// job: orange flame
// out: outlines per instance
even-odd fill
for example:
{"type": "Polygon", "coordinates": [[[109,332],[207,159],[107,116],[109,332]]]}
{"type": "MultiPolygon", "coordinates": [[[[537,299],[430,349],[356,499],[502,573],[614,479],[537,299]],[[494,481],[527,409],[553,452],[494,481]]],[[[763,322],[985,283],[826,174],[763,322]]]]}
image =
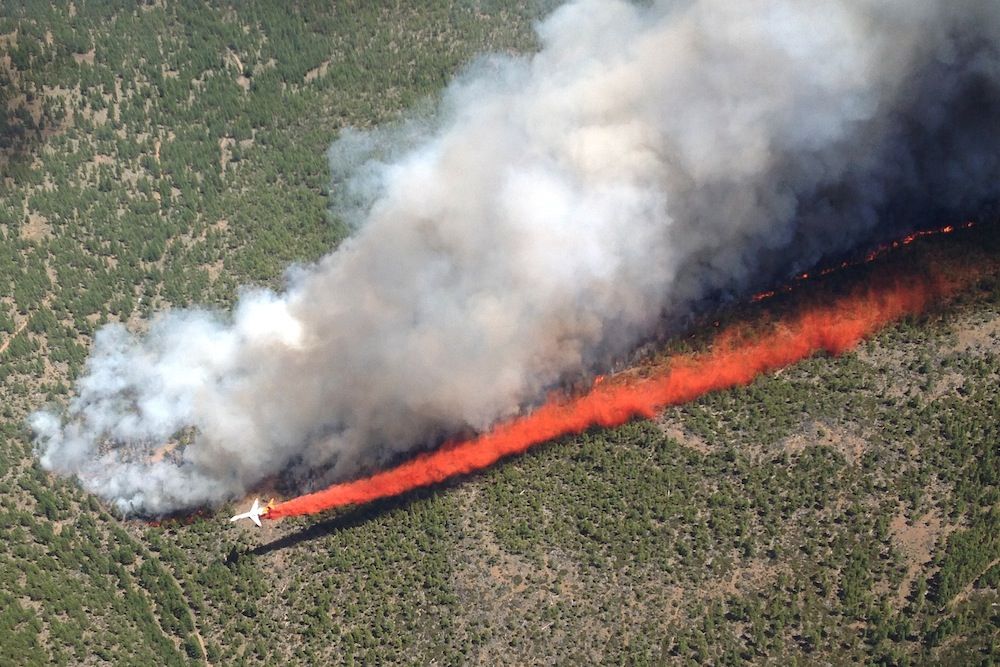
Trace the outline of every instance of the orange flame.
{"type": "Polygon", "coordinates": [[[973,227],[977,224],[971,220],[957,226],[949,225],[940,228],[928,230],[919,230],[896,240],[878,246],[867,253],[861,260],[849,261],[844,261],[837,266],[824,268],[813,274],[806,272],[796,276],[791,283],[783,285],[776,289],[759,292],[751,297],[751,302],[759,302],[772,297],[779,293],[786,293],[792,291],[796,283],[808,280],[814,275],[819,276],[825,276],[850,267],[873,262],[892,251],[911,244],[917,239],[951,233],[958,229],[968,229],[973,227]]]}
{"type": "Polygon", "coordinates": [[[469,440],[449,444],[435,451],[421,454],[395,468],[276,504],[265,517],[270,519],[314,513],[346,505],[353,505],[397,495],[491,466],[500,459],[523,452],[534,445],[595,426],[612,427],[636,417],[652,417],[662,408],[687,402],[712,391],[748,384],[759,374],[779,369],[822,351],[840,355],[887,324],[906,315],[922,312],[932,300],[953,294],[972,278],[947,277],[939,270],[930,270],[917,279],[913,275],[892,277],[877,287],[856,289],[853,293],[778,322],[768,333],[750,339],[737,327],[722,331],[707,352],[673,356],[662,370],[642,379],[615,378],[595,383],[588,394],[575,398],[554,399],[531,414],[497,426],[493,431],[469,440]]]}

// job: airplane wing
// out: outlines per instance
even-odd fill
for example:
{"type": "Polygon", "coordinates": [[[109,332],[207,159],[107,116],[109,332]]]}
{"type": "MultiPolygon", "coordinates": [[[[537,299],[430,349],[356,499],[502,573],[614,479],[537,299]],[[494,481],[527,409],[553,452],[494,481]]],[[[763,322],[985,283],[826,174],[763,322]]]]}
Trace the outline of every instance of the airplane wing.
{"type": "Polygon", "coordinates": [[[255,500],[248,512],[238,514],[230,518],[231,523],[241,519],[248,518],[252,520],[258,527],[262,527],[260,517],[268,512],[269,508],[260,508],[259,499],[255,499],[255,500]]]}

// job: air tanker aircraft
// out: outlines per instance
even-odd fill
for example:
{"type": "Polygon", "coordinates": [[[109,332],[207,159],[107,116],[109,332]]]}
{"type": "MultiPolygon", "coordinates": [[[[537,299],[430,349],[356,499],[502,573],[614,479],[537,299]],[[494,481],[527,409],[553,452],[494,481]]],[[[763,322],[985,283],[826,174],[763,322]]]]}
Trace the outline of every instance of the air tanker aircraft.
{"type": "Polygon", "coordinates": [[[259,503],[259,498],[256,498],[248,511],[244,513],[238,514],[230,518],[230,522],[235,522],[241,519],[247,518],[252,520],[258,527],[262,526],[260,517],[268,513],[274,501],[270,501],[265,507],[261,507],[259,503]]]}

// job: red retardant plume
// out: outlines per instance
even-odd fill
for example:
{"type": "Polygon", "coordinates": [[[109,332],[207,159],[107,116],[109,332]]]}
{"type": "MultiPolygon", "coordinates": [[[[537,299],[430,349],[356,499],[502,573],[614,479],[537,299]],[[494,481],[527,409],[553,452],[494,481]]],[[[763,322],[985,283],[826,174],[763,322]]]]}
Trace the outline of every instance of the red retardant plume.
{"type": "Polygon", "coordinates": [[[269,519],[314,513],[347,505],[356,505],[400,494],[491,466],[502,458],[524,452],[532,446],[569,434],[580,433],[593,426],[613,427],[637,417],[653,418],[661,408],[690,401],[709,392],[749,384],[757,375],[785,367],[821,351],[836,355],[848,350],[889,323],[907,315],[920,313],[934,300],[953,294],[968,281],[953,275],[947,280],[942,272],[931,270],[917,277],[912,274],[878,278],[875,286],[865,286],[818,306],[810,306],[772,324],[765,333],[748,334],[738,328],[727,329],[718,336],[707,351],[673,356],[646,378],[611,377],[595,383],[590,392],[577,398],[555,398],[530,414],[496,426],[491,432],[466,441],[448,444],[435,451],[421,454],[398,466],[358,480],[336,484],[324,490],[279,503],[265,516],[269,519]]]}

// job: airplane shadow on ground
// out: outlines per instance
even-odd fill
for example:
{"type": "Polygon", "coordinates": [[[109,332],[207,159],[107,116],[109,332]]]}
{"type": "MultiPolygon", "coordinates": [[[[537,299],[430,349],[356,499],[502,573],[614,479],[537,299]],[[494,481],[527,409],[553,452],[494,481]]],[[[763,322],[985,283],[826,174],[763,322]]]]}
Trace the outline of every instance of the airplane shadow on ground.
{"type": "Polygon", "coordinates": [[[242,557],[251,557],[264,556],[273,552],[295,547],[339,532],[359,527],[382,515],[404,507],[415,501],[432,496],[454,486],[455,482],[451,481],[433,487],[415,490],[397,497],[374,501],[365,505],[350,509],[331,518],[314,524],[303,529],[241,553],[235,554],[231,553],[227,563],[242,557]]]}
{"type": "MultiPolygon", "coordinates": [[[[225,562],[230,564],[244,557],[264,556],[273,552],[295,547],[340,532],[357,528],[378,517],[461,484],[478,473],[474,473],[428,488],[418,489],[397,497],[380,500],[344,511],[332,517],[249,550],[239,552],[235,547],[225,562]]],[[[970,249],[975,248],[981,254],[1000,253],[1000,222],[988,220],[975,227],[939,240],[934,246],[932,258],[954,263],[967,256],[970,249]]],[[[785,301],[795,303],[797,299],[814,299],[847,290],[866,280],[876,268],[873,264],[865,263],[831,275],[827,280],[831,283],[825,291],[814,291],[801,294],[797,291],[777,294],[768,307],[775,308],[785,301]]],[[[912,273],[914,264],[919,268],[931,251],[922,245],[916,244],[907,250],[890,257],[890,266],[906,264],[908,272],[912,273]]],[[[972,298],[976,290],[993,291],[992,279],[984,279],[983,283],[968,291],[963,298],[972,298]]],[[[746,304],[736,308],[734,319],[738,319],[746,310],[759,311],[758,305],[746,304]]],[[[884,273],[886,269],[878,268],[884,273]]]]}

